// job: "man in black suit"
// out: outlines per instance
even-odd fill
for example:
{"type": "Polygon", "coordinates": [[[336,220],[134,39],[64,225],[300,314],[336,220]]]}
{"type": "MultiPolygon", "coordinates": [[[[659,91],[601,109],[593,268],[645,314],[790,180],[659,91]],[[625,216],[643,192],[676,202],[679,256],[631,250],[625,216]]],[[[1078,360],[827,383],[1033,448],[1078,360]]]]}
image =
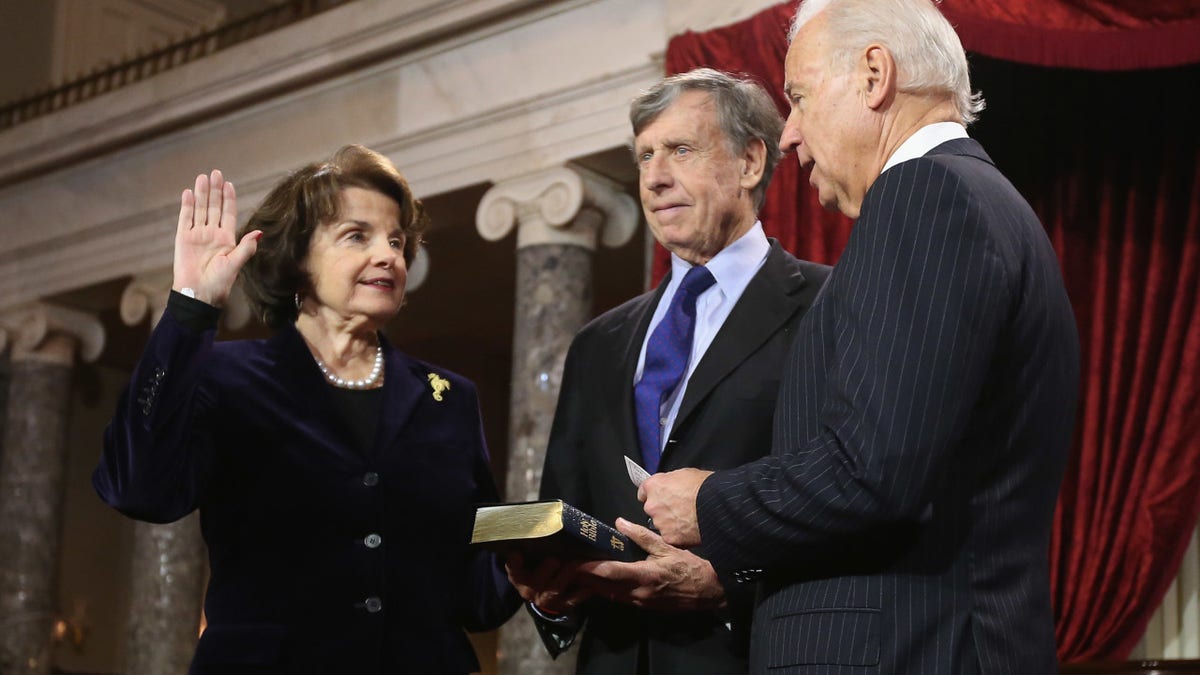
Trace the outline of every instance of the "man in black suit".
{"type": "Polygon", "coordinates": [[[783,121],[768,94],[757,84],[706,68],[666,79],[633,101],[631,113],[643,208],[654,237],[671,252],[672,273],[657,288],[598,317],[579,333],[569,351],[542,478],[541,497],[562,499],[626,532],[651,555],[637,563],[544,564],[536,571],[510,561],[510,575],[536,609],[534,618],[553,653],[565,648],[586,619],[577,671],[609,675],[719,674],[745,672],[750,597],[730,597],[709,563],[695,553],[671,547],[649,529],[625,521],[645,522],[624,462],[626,455],[653,471],[684,467],[729,468],[763,456],[771,446],[769,434],[781,369],[799,320],[816,295],[830,268],[797,260],[766,237],[755,215],[780,154],[777,143],[783,121]],[[639,387],[654,377],[655,349],[646,345],[670,319],[673,298],[683,295],[689,271],[709,273],[711,286],[694,296],[694,331],[679,384],[649,398],[650,429],[637,426],[639,387]]]}
{"type": "Polygon", "coordinates": [[[750,671],[778,675],[897,673],[976,674],[1057,672],[1048,572],[1048,545],[1054,508],[1072,431],[1079,375],[1079,348],[1076,327],[1053,249],[1031,208],[964,130],[983,104],[970,90],[965,54],[951,26],[928,0],[816,0],[799,7],[785,64],[785,91],[792,107],[780,145],[795,152],[825,206],[857,219],[848,245],[799,330],[780,390],[771,456],[727,472],[687,470],[652,476],[639,495],[667,542],[681,547],[700,544],[717,571],[758,578],[750,671]]]}

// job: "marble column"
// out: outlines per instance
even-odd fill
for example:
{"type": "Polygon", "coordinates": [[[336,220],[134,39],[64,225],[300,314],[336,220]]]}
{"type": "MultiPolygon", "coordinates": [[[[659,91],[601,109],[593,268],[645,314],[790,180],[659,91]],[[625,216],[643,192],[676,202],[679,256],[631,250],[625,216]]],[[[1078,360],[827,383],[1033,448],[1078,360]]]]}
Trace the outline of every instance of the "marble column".
{"type": "MultiPolygon", "coordinates": [[[[546,446],[559,391],[564,360],[572,338],[590,316],[592,301],[592,253],[600,243],[614,247],[627,242],[637,228],[640,213],[637,204],[617,184],[582,169],[560,167],[496,184],[482,199],[477,211],[477,228],[486,239],[499,240],[517,226],[517,261],[508,462],[505,497],[509,501],[537,499],[546,446]]],[[[553,662],[547,655],[527,614],[522,611],[500,631],[499,664],[502,675],[545,675],[574,672],[574,649],[553,662]]]]}
{"type": "Polygon", "coordinates": [[[130,599],[126,628],[124,673],[131,675],[166,673],[186,673],[197,639],[202,607],[202,595],[206,578],[203,542],[201,538],[198,513],[194,512],[179,521],[161,525],[135,521],[130,568],[130,599]]]}
{"type": "MultiPolygon", "coordinates": [[[[135,523],[130,568],[130,605],[126,628],[125,675],[155,675],[186,672],[197,640],[202,608],[202,596],[206,578],[205,551],[200,531],[198,511],[170,524],[135,523]]],[[[165,308],[172,280],[170,269],[134,278],[126,287],[120,300],[120,316],[127,325],[138,325],[149,315],[152,329],[157,324],[165,308]]],[[[222,314],[223,325],[232,329],[242,328],[250,319],[250,308],[236,286],[222,314]]]]}
{"type": "Polygon", "coordinates": [[[7,675],[43,675],[51,671],[51,627],[58,606],[57,579],[63,508],[67,418],[73,365],[77,354],[86,361],[94,360],[103,348],[105,331],[97,319],[89,314],[37,303],[0,315],[0,326],[11,345],[10,387],[5,409],[4,450],[0,463],[0,673],[7,675]]]}
{"type": "Polygon", "coordinates": [[[2,466],[4,450],[4,437],[6,426],[6,415],[9,385],[11,378],[11,364],[7,354],[6,343],[7,339],[5,331],[0,327],[0,464],[2,466]]]}

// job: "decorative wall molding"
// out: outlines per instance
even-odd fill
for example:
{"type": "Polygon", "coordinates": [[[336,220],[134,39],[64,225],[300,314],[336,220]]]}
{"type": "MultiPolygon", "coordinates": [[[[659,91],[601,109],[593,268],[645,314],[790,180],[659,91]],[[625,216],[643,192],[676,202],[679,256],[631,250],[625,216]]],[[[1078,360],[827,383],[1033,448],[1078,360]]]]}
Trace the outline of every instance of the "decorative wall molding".
{"type": "Polygon", "coordinates": [[[581,4],[556,0],[410,0],[406,2],[355,2],[219,53],[122,90],[0,133],[0,185],[106,152],[201,120],[230,113],[255,102],[281,95],[397,55],[441,44],[443,40],[488,26],[495,21],[536,8],[541,15],[561,5],[581,4]]]}
{"type": "MultiPolygon", "coordinates": [[[[171,84],[152,87],[155,78],[113,94],[107,107],[97,105],[106,97],[21,125],[22,133],[46,127],[28,139],[0,133],[0,183],[15,176],[10,166],[37,155],[57,170],[0,189],[0,307],[15,305],[124,276],[137,276],[170,266],[179,193],[200,172],[218,166],[237,185],[242,222],[282,175],[349,142],[361,142],[386,153],[404,171],[417,195],[427,196],[521,175],[629,143],[628,101],[661,77],[662,5],[644,0],[575,0],[549,3],[464,34],[412,47],[416,28],[397,25],[400,18],[414,16],[395,8],[402,3],[351,3],[279,32],[324,44],[312,30],[330,30],[329,54],[354,51],[346,36],[371,38],[379,49],[389,39],[397,56],[216,116],[101,156],[80,161],[78,153],[100,151],[100,146],[73,146],[92,134],[105,134],[108,126],[149,129],[132,118],[157,115],[126,99],[146,98],[141,104],[169,107],[189,104],[174,99],[202,98],[214,93],[199,86],[174,97],[171,84]],[[358,27],[355,20],[386,23],[391,28],[358,27]]],[[[211,57],[218,76],[209,86],[265,88],[275,75],[262,73],[261,60],[276,46],[281,53],[296,53],[272,34],[211,57]],[[240,54],[235,65],[222,61],[240,54]]],[[[426,0],[420,20],[442,26],[464,25],[470,12],[511,10],[529,3],[475,0],[439,4],[426,0]]],[[[305,60],[327,52],[302,44],[305,60]]],[[[186,67],[170,77],[186,81],[186,67]]]]}

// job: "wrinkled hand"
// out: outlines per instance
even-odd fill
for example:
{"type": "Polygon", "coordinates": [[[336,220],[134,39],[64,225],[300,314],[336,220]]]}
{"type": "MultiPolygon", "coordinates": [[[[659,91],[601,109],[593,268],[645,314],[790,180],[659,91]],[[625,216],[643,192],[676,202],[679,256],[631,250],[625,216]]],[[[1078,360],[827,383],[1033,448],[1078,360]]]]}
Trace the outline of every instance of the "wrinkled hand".
{"type": "Polygon", "coordinates": [[[175,241],[173,290],[192,287],[198,299],[217,307],[223,306],[243,265],[256,251],[261,232],[257,230],[248,233],[238,242],[235,237],[237,221],[236,196],[233,184],[225,181],[219,170],[213,170],[210,176],[200,175],[196,178],[194,190],[184,190],[181,197],[181,206],[175,241]]]}
{"type": "Polygon", "coordinates": [[[688,551],[668,545],[657,533],[618,517],[616,528],[628,536],[648,553],[646,560],[630,563],[611,561],[598,561],[582,563],[578,572],[586,578],[591,577],[585,583],[601,595],[614,601],[657,610],[676,611],[711,609],[723,606],[725,602],[724,591],[711,564],[706,560],[688,551]]]}
{"type": "Polygon", "coordinates": [[[713,472],[690,468],[651,475],[639,488],[637,497],[644,505],[644,510],[649,516],[665,542],[671,545],[685,548],[697,546],[701,541],[696,512],[696,498],[701,485],[713,472]]]}
{"type": "Polygon", "coordinates": [[[532,603],[541,610],[553,613],[565,613],[572,610],[585,600],[593,595],[592,590],[575,583],[579,566],[578,562],[564,562],[554,558],[547,558],[536,564],[530,564],[518,553],[512,553],[507,557],[505,566],[509,579],[525,601],[532,603]]]}

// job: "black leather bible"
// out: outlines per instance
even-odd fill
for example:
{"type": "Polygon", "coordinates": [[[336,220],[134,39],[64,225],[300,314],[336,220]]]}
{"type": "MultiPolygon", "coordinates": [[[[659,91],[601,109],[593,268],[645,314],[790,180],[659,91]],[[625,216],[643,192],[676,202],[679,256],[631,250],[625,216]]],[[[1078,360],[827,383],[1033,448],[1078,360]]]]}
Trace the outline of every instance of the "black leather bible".
{"type": "Polygon", "coordinates": [[[471,543],[505,554],[514,551],[521,553],[527,561],[536,561],[550,556],[564,560],[583,559],[607,559],[630,562],[646,558],[646,553],[626,536],[607,524],[560,500],[539,501],[477,506],[471,543]]]}

